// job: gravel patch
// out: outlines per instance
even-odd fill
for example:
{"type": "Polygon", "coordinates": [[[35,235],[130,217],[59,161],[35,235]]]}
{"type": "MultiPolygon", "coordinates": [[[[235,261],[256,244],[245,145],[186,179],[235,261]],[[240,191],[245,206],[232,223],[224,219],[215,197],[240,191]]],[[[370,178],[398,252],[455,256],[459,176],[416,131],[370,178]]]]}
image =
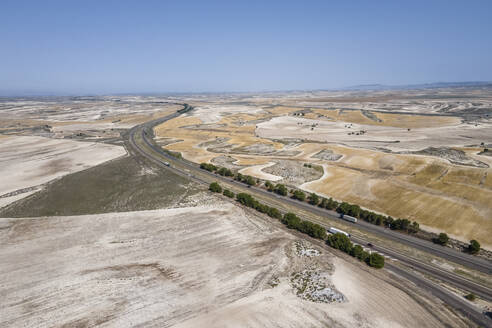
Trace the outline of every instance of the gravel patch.
{"type": "Polygon", "coordinates": [[[281,176],[283,179],[278,182],[293,185],[300,185],[307,182],[316,180],[322,177],[324,171],[315,166],[310,167],[305,167],[303,162],[296,161],[292,160],[273,160],[277,164],[263,169],[263,173],[264,172],[278,176],[281,176]]]}

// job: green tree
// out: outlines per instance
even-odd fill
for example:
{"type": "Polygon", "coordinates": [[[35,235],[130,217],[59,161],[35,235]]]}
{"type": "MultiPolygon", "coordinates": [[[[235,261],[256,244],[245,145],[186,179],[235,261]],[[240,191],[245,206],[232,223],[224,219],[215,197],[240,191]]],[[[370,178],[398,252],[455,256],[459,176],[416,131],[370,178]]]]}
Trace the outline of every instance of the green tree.
{"type": "Polygon", "coordinates": [[[270,181],[266,181],[265,183],[265,187],[269,190],[267,191],[274,191],[274,186],[270,181]]]}
{"type": "Polygon", "coordinates": [[[275,218],[280,219],[282,216],[280,212],[277,208],[270,207],[267,213],[269,216],[275,218]]]}
{"type": "Polygon", "coordinates": [[[327,240],[327,244],[334,248],[338,249],[350,254],[351,251],[353,247],[353,245],[349,238],[345,235],[340,233],[335,233],[337,234],[332,234],[328,236],[327,240]]]}
{"type": "Polygon", "coordinates": [[[321,200],[321,202],[317,205],[322,208],[326,208],[327,203],[328,201],[327,199],[323,197],[321,200]]]}
{"type": "Polygon", "coordinates": [[[313,193],[311,193],[308,198],[309,198],[309,202],[311,205],[315,205],[316,207],[320,201],[319,196],[317,194],[313,193]]]}
{"type": "Polygon", "coordinates": [[[440,233],[438,237],[433,239],[433,242],[437,244],[443,245],[444,246],[448,243],[449,239],[448,235],[445,233],[440,233]]]}
{"type": "Polygon", "coordinates": [[[355,245],[351,250],[350,255],[359,259],[364,251],[362,247],[359,245],[355,245]]]}
{"type": "Polygon", "coordinates": [[[227,189],[226,188],[223,192],[223,196],[224,195],[230,198],[234,198],[235,194],[231,191],[227,189]]]}
{"type": "Polygon", "coordinates": [[[254,207],[257,202],[251,195],[244,193],[238,193],[236,196],[237,201],[242,204],[246,206],[254,208],[254,207]]]}
{"type": "Polygon", "coordinates": [[[284,186],[286,185],[281,184],[277,184],[274,189],[275,193],[280,194],[278,195],[286,196],[288,193],[288,189],[284,186]]]}
{"type": "Polygon", "coordinates": [[[474,254],[478,253],[480,250],[481,245],[480,244],[477,240],[471,240],[469,245],[468,248],[469,253],[474,254]]]}
{"type": "Polygon", "coordinates": [[[383,268],[384,266],[385,261],[383,256],[377,253],[374,252],[370,254],[366,261],[367,262],[369,266],[376,268],[383,268]]]}
{"type": "Polygon", "coordinates": [[[295,190],[293,194],[293,198],[299,200],[299,201],[303,201],[307,198],[306,197],[305,193],[299,190],[295,190]]]}
{"type": "Polygon", "coordinates": [[[204,169],[211,172],[217,170],[217,167],[215,165],[208,163],[201,163],[200,166],[201,169],[204,169]]]}
{"type": "Polygon", "coordinates": [[[330,197],[327,202],[327,204],[325,208],[331,210],[337,209],[339,205],[339,203],[338,202],[334,200],[330,197]]]}
{"type": "Polygon", "coordinates": [[[256,182],[254,178],[248,175],[248,176],[245,177],[244,182],[250,186],[256,185],[256,182]]]}
{"type": "Polygon", "coordinates": [[[300,225],[301,221],[299,217],[298,217],[293,213],[290,212],[283,215],[285,216],[282,219],[282,223],[283,223],[289,228],[294,229],[298,229],[300,225]]]}
{"type": "Polygon", "coordinates": [[[220,193],[222,192],[222,188],[221,187],[217,182],[214,182],[210,184],[209,189],[209,190],[213,192],[220,193]]]}

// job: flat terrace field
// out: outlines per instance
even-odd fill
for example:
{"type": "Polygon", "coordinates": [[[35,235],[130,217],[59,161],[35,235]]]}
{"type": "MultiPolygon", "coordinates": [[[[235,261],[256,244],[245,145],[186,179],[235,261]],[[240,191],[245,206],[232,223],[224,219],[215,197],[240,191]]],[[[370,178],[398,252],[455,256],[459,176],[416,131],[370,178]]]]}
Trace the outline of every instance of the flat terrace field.
{"type": "Polygon", "coordinates": [[[282,181],[325,196],[355,203],[367,208],[393,216],[417,221],[428,230],[445,232],[460,240],[478,239],[484,247],[491,248],[490,237],[492,229],[492,158],[482,151],[492,145],[492,89],[449,89],[358,93],[354,92],[295,94],[277,94],[251,97],[245,94],[234,99],[209,96],[206,102],[202,99],[194,99],[195,111],[156,127],[156,135],[161,138],[174,138],[163,147],[180,152],[185,158],[195,162],[216,162],[225,156],[230,166],[246,174],[273,181],[282,181]],[[303,163],[313,164],[323,168],[323,174],[312,180],[315,175],[309,173],[303,163]],[[287,180],[282,174],[298,177],[287,180]]]}

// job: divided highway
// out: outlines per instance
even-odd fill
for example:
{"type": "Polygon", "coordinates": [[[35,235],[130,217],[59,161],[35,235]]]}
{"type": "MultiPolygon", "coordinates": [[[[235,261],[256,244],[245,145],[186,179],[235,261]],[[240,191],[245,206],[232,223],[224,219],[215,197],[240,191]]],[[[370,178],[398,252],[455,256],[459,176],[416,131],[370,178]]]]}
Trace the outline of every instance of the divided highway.
{"type": "MultiPolygon", "coordinates": [[[[208,184],[214,181],[219,181],[261,199],[266,204],[280,209],[286,206],[294,207],[321,217],[327,217],[333,220],[341,220],[336,212],[330,211],[288,198],[277,195],[257,187],[248,187],[243,183],[202,170],[196,164],[171,156],[153,141],[153,127],[181,115],[181,113],[177,112],[170,115],[133,127],[126,135],[126,144],[129,152],[136,152],[157,164],[163,166],[177,174],[186,177],[199,183],[208,184]],[[171,166],[166,166],[164,162],[169,162],[171,166]]],[[[445,259],[488,274],[492,274],[492,262],[437,245],[405,234],[400,233],[359,220],[357,228],[420,250],[445,259]]],[[[405,265],[419,272],[446,282],[458,288],[471,292],[487,300],[492,302],[492,290],[488,287],[477,284],[453,273],[428,264],[388,248],[373,245],[374,250],[396,259],[405,265]]],[[[487,327],[492,326],[492,320],[481,313],[475,306],[425,278],[409,270],[404,270],[399,266],[387,263],[386,268],[408,279],[430,291],[437,297],[461,311],[476,323],[487,327]]],[[[356,236],[351,239],[363,245],[368,242],[356,236]]],[[[309,220],[327,227],[325,222],[313,220],[311,217],[309,220]]]]}

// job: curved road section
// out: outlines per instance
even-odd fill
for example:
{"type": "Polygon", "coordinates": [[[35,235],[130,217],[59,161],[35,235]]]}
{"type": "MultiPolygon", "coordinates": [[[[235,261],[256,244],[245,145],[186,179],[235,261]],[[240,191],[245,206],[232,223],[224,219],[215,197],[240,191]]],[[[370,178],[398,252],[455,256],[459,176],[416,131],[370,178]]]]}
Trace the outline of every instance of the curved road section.
{"type": "MultiPolygon", "coordinates": [[[[153,127],[167,121],[180,116],[183,112],[177,112],[172,114],[134,127],[124,136],[126,146],[130,154],[138,153],[153,162],[193,181],[207,185],[212,182],[218,180],[239,190],[260,198],[269,205],[285,209],[286,205],[306,211],[318,216],[329,218],[333,220],[341,220],[336,212],[330,211],[285,197],[274,194],[257,187],[248,187],[243,183],[200,169],[198,165],[170,155],[154,142],[154,136],[153,127]]],[[[472,292],[486,300],[492,301],[492,290],[453,273],[428,264],[392,249],[374,246],[374,250],[379,251],[399,261],[406,266],[407,270],[399,266],[388,263],[386,268],[398,275],[405,277],[425,289],[448,304],[459,310],[479,325],[492,328],[492,320],[483,314],[472,304],[411,270],[412,269],[428,276],[441,280],[458,288],[472,292]]],[[[357,222],[357,228],[423,251],[442,258],[488,274],[492,274],[492,262],[428,242],[423,240],[362,221],[357,222]]],[[[365,240],[355,237],[353,239],[357,243],[365,244],[365,240]]],[[[309,219],[326,227],[326,223],[309,219]]],[[[192,109],[189,105],[183,103],[184,109],[192,109]]]]}

